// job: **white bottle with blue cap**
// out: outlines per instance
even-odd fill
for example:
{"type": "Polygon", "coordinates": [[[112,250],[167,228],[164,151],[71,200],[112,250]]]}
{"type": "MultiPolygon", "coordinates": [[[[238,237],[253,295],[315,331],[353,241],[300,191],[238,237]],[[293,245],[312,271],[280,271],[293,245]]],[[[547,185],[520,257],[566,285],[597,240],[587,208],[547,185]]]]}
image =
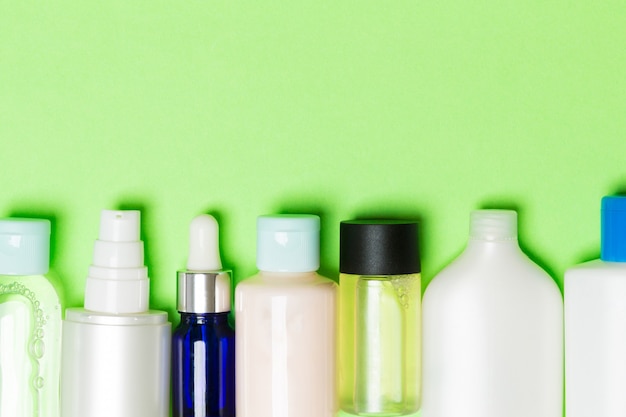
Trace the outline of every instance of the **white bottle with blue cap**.
{"type": "Polygon", "coordinates": [[[626,415],[626,196],[610,196],[602,198],[601,227],[601,258],[568,269],[565,274],[564,285],[565,308],[566,408],[568,417],[621,417],[626,415]]]}
{"type": "Polygon", "coordinates": [[[58,295],[51,283],[44,275],[48,273],[50,245],[50,221],[42,219],[9,218],[0,220],[0,417],[59,417],[59,383],[61,328],[61,308],[58,295]]]}
{"type": "Polygon", "coordinates": [[[279,216],[260,216],[257,221],[257,266],[261,272],[237,285],[235,296],[236,328],[236,405],[238,417],[333,417],[337,410],[335,378],[336,283],[316,273],[319,266],[319,217],[312,215],[283,215],[279,216]]]}

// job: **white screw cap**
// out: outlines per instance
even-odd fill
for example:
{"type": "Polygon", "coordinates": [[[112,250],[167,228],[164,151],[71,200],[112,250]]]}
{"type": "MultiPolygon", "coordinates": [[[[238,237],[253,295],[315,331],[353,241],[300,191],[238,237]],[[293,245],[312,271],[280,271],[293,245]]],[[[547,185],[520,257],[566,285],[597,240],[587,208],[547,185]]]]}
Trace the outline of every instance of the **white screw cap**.
{"type": "Polygon", "coordinates": [[[320,220],[318,216],[302,214],[259,216],[257,220],[257,266],[259,270],[270,272],[309,272],[316,271],[319,267],[319,248],[320,220]]]}

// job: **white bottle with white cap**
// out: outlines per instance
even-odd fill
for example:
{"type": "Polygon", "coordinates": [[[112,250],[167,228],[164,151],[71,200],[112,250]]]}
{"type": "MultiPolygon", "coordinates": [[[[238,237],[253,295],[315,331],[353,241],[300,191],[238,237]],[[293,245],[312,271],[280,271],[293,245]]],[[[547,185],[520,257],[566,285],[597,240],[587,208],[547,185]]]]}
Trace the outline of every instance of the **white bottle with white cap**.
{"type": "Polygon", "coordinates": [[[165,312],[148,310],[149,282],[146,268],[143,264],[143,243],[140,239],[140,211],[113,211],[103,210],[101,217],[99,239],[95,242],[93,258],[86,284],[84,309],[67,309],[63,330],[61,400],[62,417],[169,417],[170,334],[172,329],[165,312]]]}
{"type": "Polygon", "coordinates": [[[552,278],[521,251],[517,237],[517,212],[510,210],[478,210],[471,213],[469,241],[464,251],[431,281],[423,297],[423,380],[422,417],[562,417],[563,389],[563,301],[558,287],[552,278]]]}
{"type": "Polygon", "coordinates": [[[59,417],[59,384],[61,328],[61,306],[55,289],[45,276],[49,268],[50,236],[50,221],[41,219],[6,218],[0,220],[0,417],[59,417]]]}
{"type": "Polygon", "coordinates": [[[337,411],[335,381],[336,283],[315,273],[319,266],[319,217],[311,215],[284,215],[280,216],[259,216],[257,223],[257,266],[261,272],[237,285],[235,296],[236,328],[236,404],[238,417],[333,417],[337,411]]]}

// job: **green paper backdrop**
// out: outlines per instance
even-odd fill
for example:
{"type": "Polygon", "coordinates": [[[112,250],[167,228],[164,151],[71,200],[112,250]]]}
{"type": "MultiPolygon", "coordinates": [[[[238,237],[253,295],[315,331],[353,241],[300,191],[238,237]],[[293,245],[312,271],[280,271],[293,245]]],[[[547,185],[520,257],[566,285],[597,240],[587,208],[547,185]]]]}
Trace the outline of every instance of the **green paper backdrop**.
{"type": "Polygon", "coordinates": [[[198,213],[210,212],[220,220],[223,259],[239,280],[255,272],[255,217],[261,213],[310,212],[322,215],[322,272],[337,277],[339,220],[361,216],[404,216],[421,218],[423,273],[426,283],[462,249],[466,240],[469,210],[483,207],[516,208],[519,213],[522,247],[560,282],[567,266],[598,256],[599,250],[599,205],[601,196],[626,190],[626,12],[623,1],[582,2],[556,1],[436,1],[286,2],[246,2],[211,0],[0,1],[0,111],[1,215],[42,216],[53,220],[53,268],[62,279],[66,306],[80,306],[101,208],[141,208],[147,261],[152,280],[151,307],[168,310],[175,323],[175,271],[185,266],[188,222],[198,213]]]}

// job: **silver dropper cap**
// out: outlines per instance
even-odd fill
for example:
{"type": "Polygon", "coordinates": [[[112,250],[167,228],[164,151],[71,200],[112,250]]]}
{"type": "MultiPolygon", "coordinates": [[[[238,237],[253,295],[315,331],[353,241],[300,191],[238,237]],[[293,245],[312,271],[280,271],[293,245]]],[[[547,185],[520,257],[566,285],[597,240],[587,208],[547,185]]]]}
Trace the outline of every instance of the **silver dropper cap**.
{"type": "Polygon", "coordinates": [[[217,313],[230,311],[230,271],[223,271],[219,273],[182,271],[178,273],[178,297],[177,308],[179,312],[204,314],[202,313],[217,313]]]}
{"type": "Polygon", "coordinates": [[[229,312],[231,308],[230,297],[231,272],[227,270],[222,270],[219,252],[218,233],[218,224],[214,217],[204,214],[193,219],[190,226],[190,233],[189,256],[187,264],[187,270],[178,272],[177,280],[178,284],[177,311],[185,313],[212,313],[229,312]]]}

